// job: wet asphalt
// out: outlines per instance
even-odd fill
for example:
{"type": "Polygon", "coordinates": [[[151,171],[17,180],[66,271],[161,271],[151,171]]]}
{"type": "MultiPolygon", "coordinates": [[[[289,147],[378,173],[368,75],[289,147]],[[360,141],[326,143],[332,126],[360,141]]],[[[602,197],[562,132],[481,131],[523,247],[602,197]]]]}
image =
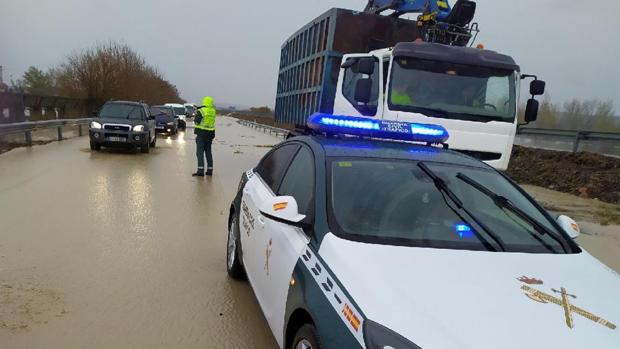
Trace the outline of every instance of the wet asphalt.
{"type": "Polygon", "coordinates": [[[159,136],[156,147],[149,155],[116,150],[90,151],[87,136],[35,147],[15,149],[0,156],[0,348],[272,348],[276,345],[248,284],[227,278],[225,263],[228,209],[242,172],[252,167],[279,139],[237,124],[232,118],[219,117],[214,145],[215,175],[211,178],[193,178],[189,175],[195,170],[195,144],[192,130],[173,136],[159,136]]]}

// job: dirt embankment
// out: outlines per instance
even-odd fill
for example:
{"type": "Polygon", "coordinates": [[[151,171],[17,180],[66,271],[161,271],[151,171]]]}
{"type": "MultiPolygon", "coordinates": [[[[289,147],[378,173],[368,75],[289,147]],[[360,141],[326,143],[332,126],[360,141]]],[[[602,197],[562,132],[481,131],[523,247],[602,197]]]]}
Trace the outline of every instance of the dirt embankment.
{"type": "Polygon", "coordinates": [[[586,198],[591,198],[610,203],[620,204],[620,159],[586,152],[574,153],[537,149],[514,146],[507,174],[516,181],[523,184],[530,184],[576,195],[586,198]]]}

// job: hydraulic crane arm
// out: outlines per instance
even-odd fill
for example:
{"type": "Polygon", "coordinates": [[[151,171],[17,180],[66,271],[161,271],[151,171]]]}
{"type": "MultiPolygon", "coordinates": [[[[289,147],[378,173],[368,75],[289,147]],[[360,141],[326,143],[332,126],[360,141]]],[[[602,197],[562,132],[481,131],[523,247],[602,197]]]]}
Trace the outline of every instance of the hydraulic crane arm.
{"type": "Polygon", "coordinates": [[[448,16],[450,14],[451,8],[447,0],[369,0],[364,12],[379,14],[387,10],[394,10],[394,16],[399,16],[403,14],[412,13],[431,14],[436,15],[437,20],[444,21],[448,16]]]}
{"type": "Polygon", "coordinates": [[[476,6],[476,2],[469,0],[457,0],[452,8],[447,0],[369,0],[364,11],[365,13],[380,14],[385,11],[390,10],[394,11],[391,16],[399,17],[404,14],[413,13],[419,13],[418,19],[419,25],[425,33],[424,35],[425,41],[436,42],[451,45],[463,46],[467,45],[473,33],[477,34],[479,28],[475,22],[470,25],[474,17],[476,6]]]}

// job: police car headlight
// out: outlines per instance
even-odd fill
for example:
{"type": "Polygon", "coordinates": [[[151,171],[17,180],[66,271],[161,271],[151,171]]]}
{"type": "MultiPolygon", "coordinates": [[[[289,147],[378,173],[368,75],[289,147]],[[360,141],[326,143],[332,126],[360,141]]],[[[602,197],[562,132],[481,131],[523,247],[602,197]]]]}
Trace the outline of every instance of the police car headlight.
{"type": "Polygon", "coordinates": [[[366,348],[371,349],[421,349],[421,348],[397,333],[377,323],[370,320],[365,320],[364,325],[364,335],[366,344],[366,348]]]}
{"type": "Polygon", "coordinates": [[[133,131],[136,132],[140,132],[144,131],[144,125],[137,125],[133,127],[133,131]]]}
{"type": "Polygon", "coordinates": [[[95,129],[101,129],[102,127],[102,126],[99,122],[93,121],[90,124],[90,128],[95,129]]]}

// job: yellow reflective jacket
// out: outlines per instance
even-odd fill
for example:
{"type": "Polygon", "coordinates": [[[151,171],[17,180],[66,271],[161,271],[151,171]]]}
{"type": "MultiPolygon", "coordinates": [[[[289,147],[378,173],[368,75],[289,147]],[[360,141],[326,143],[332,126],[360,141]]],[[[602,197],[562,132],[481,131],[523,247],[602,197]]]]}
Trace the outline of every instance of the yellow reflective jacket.
{"type": "Polygon", "coordinates": [[[213,99],[212,97],[207,96],[203,98],[202,106],[197,110],[200,114],[198,122],[195,124],[195,128],[202,130],[209,131],[215,131],[215,124],[216,110],[214,106],[213,99]]]}

